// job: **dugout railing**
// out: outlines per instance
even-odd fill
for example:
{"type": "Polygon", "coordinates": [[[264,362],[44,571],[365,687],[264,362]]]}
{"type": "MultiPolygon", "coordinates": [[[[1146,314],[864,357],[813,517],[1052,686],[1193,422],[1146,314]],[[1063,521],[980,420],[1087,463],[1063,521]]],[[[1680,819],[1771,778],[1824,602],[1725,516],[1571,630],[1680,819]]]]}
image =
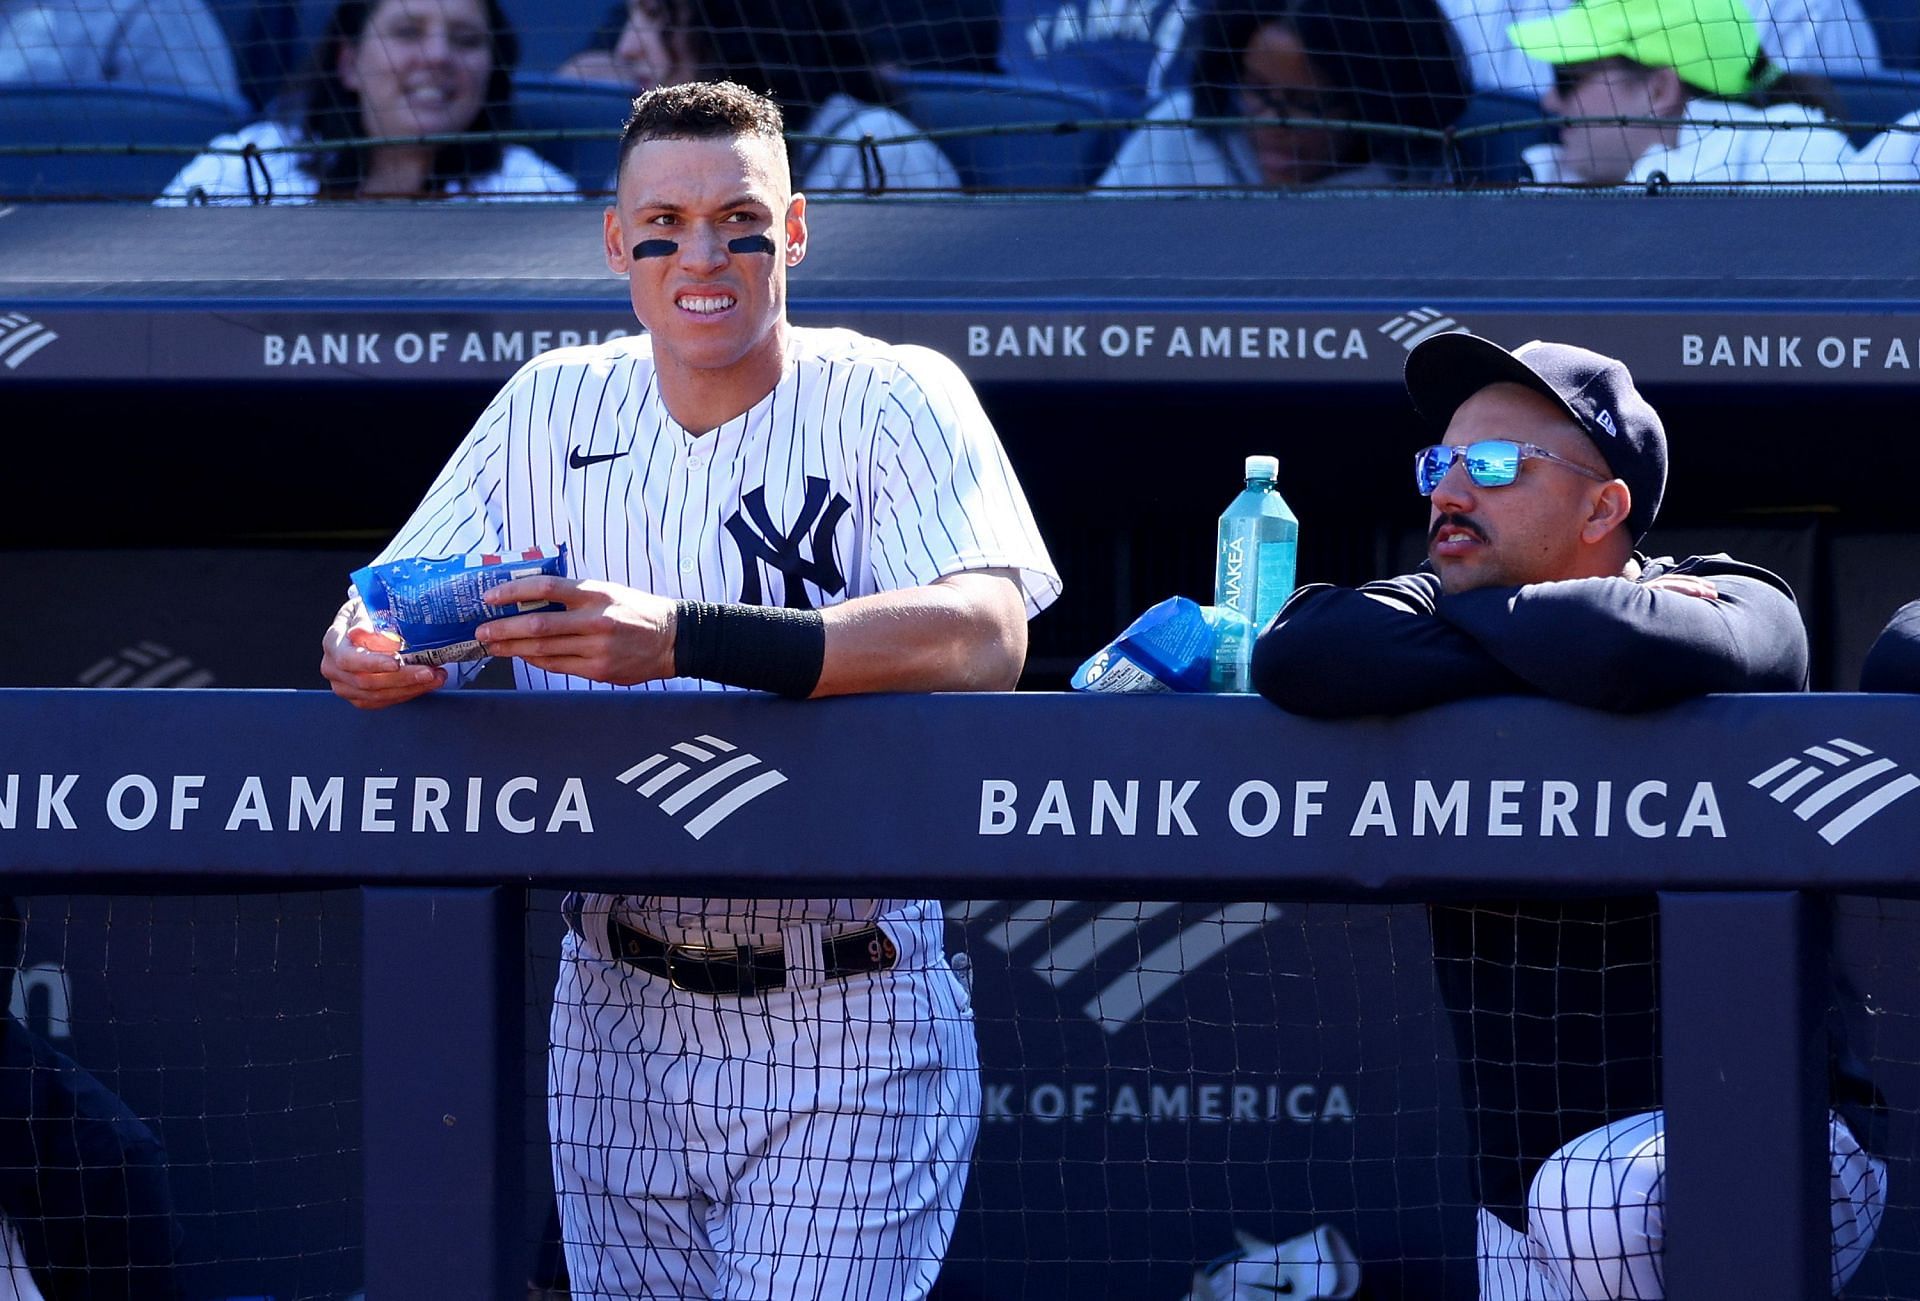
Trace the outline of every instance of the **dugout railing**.
{"type": "Polygon", "coordinates": [[[1827,1293],[1825,901],[1834,893],[1913,894],[1920,874],[1920,698],[1843,696],[1718,697],[1631,719],[1520,698],[1469,702],[1398,719],[1329,724],[1291,718],[1253,698],[883,697],[803,704],[746,698],[468,693],[364,715],[319,692],[0,690],[0,867],[15,890],[183,892],[360,884],[363,894],[365,1273],[369,1297],[523,1295],[523,898],[528,883],[718,893],[1070,894],[1090,898],[1407,900],[1652,893],[1660,896],[1665,1103],[1669,1114],[1669,1295],[1803,1298],[1827,1293]]]}

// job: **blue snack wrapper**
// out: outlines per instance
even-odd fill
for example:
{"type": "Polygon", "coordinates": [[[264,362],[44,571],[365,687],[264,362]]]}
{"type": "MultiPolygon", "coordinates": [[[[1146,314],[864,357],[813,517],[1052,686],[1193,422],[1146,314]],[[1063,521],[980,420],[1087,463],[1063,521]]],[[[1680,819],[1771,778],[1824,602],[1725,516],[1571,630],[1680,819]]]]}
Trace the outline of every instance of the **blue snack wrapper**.
{"type": "Polygon", "coordinates": [[[1079,666],[1069,682],[1074,690],[1111,693],[1208,692],[1214,654],[1222,625],[1230,620],[1249,629],[1245,635],[1252,636],[1249,622],[1237,612],[1224,607],[1203,606],[1185,597],[1173,597],[1154,605],[1133,621],[1121,635],[1079,666]]]}
{"type": "Polygon", "coordinates": [[[486,658],[486,652],[475,636],[480,623],[505,616],[564,609],[559,602],[545,601],[507,606],[489,606],[481,598],[487,592],[511,580],[542,575],[567,576],[567,548],[563,542],[555,551],[532,548],[515,555],[472,555],[436,559],[420,557],[373,565],[354,571],[351,579],[375,627],[402,640],[401,663],[435,665],[486,658]]]}

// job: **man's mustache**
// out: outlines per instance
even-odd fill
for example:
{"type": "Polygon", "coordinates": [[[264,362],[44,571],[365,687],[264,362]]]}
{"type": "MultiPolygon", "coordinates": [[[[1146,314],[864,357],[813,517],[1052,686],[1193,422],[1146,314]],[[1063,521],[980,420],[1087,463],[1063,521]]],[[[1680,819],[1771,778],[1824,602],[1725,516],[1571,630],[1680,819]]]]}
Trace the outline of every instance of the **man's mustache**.
{"type": "Polygon", "coordinates": [[[1468,515],[1449,513],[1438,516],[1430,528],[1428,541],[1430,547],[1442,529],[1449,527],[1457,527],[1471,532],[1483,542],[1488,540],[1484,529],[1468,515]]]}

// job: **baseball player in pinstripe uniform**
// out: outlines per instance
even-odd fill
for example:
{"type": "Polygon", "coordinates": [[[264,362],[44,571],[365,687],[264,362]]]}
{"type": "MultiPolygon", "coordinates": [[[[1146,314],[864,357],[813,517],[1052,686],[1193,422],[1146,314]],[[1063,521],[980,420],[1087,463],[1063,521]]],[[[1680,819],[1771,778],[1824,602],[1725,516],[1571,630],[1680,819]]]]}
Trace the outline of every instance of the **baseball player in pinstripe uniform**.
{"type": "MultiPolygon", "coordinates": [[[[564,612],[513,615],[482,626],[489,652],[511,657],[522,689],[771,690],[798,698],[884,690],[1011,689],[1024,663],[1027,619],[1056,597],[1060,582],[994,431],[958,368],[938,354],[841,331],[793,328],[785,317],[786,274],[807,252],[806,202],[790,189],[778,108],[733,84],[692,83],[642,95],[622,139],[618,202],[604,217],[607,265],[625,278],[647,336],[549,353],[530,362],[497,396],[382,558],[569,545],[573,577],[520,579],[495,591],[498,603],[559,600],[564,612]]],[[[549,1077],[554,1166],[574,1297],[908,1298],[929,1289],[950,1235],[978,1125],[979,1088],[967,993],[944,959],[936,903],[909,899],[733,899],[587,895],[572,900],[553,1017],[549,1077]]],[[[323,671],[338,694],[366,709],[409,700],[472,670],[402,666],[352,602],[325,635],[323,671]]]]}

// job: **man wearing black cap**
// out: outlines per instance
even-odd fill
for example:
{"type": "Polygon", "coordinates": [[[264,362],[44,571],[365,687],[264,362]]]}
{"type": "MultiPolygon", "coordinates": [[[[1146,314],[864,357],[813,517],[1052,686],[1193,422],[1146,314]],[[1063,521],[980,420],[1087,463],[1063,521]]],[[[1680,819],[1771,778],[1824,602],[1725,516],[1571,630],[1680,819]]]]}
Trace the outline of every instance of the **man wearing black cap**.
{"type": "MultiPolygon", "coordinates": [[[[1650,560],[1633,549],[1655,519],[1668,477],[1664,426],[1619,361],[1570,345],[1533,341],[1511,352],[1474,335],[1447,334],[1423,342],[1409,355],[1405,380],[1415,407],[1443,439],[1416,456],[1416,486],[1430,501],[1428,562],[1415,572],[1349,589],[1318,585],[1300,589],[1258,640],[1252,661],[1255,687],[1289,712],[1328,718],[1397,713],[1470,697],[1531,693],[1613,711],[1645,710],[1709,692],[1798,691],[1807,687],[1807,637],[1790,589],[1773,573],[1720,555],[1650,560]]],[[[1660,1297],[1662,1122],[1654,899],[1436,905],[1431,911],[1437,980],[1453,1026],[1475,1162],[1481,1290],[1483,1298],[1660,1297]]],[[[1858,1267],[1884,1208],[1884,1166],[1867,1156],[1837,1117],[1831,1127],[1835,1196],[1835,1289],[1858,1267]]]]}

